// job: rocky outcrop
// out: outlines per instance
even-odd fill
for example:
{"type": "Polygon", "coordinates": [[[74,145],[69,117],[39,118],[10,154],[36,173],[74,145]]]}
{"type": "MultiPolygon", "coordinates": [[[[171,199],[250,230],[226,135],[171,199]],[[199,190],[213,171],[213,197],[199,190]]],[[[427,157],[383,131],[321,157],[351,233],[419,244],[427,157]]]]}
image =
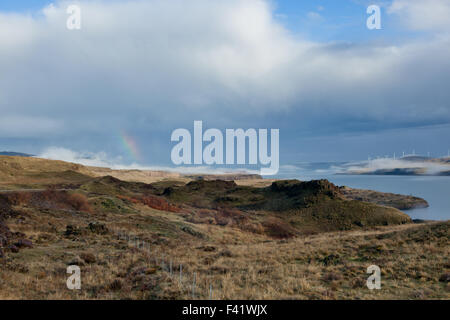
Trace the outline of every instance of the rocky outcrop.
{"type": "Polygon", "coordinates": [[[99,234],[103,235],[108,233],[109,231],[105,224],[104,224],[97,222],[91,222],[90,224],[89,222],[88,229],[93,233],[99,234]]]}
{"type": "Polygon", "coordinates": [[[327,180],[324,179],[320,180],[314,180],[303,182],[296,180],[286,180],[276,181],[270,186],[270,190],[276,193],[284,193],[290,197],[294,197],[306,194],[317,195],[322,194],[334,198],[340,196],[340,189],[332,183],[327,180]]]}
{"type": "Polygon", "coordinates": [[[428,207],[429,205],[427,201],[421,198],[413,196],[379,192],[370,190],[356,189],[350,188],[345,186],[340,188],[340,192],[348,199],[368,202],[375,203],[381,205],[388,206],[396,208],[400,210],[407,210],[411,209],[428,207]]]}

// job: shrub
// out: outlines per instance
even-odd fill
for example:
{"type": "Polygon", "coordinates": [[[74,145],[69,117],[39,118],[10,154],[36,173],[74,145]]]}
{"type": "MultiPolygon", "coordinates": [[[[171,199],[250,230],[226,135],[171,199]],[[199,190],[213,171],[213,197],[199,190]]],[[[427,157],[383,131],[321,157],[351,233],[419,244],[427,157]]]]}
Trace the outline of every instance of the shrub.
{"type": "Polygon", "coordinates": [[[265,232],[270,236],[276,238],[290,238],[294,236],[295,234],[295,230],[290,226],[286,223],[278,218],[270,217],[262,224],[265,228],[265,232]]]}
{"type": "Polygon", "coordinates": [[[13,192],[7,196],[10,203],[10,204],[15,205],[21,205],[28,204],[31,199],[31,195],[32,196],[30,192],[13,192]]]}
{"type": "MultiPolygon", "coordinates": [[[[41,208],[55,209],[70,210],[74,210],[88,212],[92,211],[87,198],[85,195],[78,193],[69,193],[66,191],[60,191],[50,188],[46,190],[41,192],[33,192],[29,193],[29,199],[28,198],[27,203],[36,207],[41,208]]],[[[17,199],[24,199],[28,196],[22,196],[17,199]]]]}
{"type": "Polygon", "coordinates": [[[72,193],[74,194],[69,194],[67,197],[67,204],[68,204],[78,211],[89,212],[91,212],[91,208],[88,202],[88,200],[86,196],[82,194],[76,193],[72,193]]]}

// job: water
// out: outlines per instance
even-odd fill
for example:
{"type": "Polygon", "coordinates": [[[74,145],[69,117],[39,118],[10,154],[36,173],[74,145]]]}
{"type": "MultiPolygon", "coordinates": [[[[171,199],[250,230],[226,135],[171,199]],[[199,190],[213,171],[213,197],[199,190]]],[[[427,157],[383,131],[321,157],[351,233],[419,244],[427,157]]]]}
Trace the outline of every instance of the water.
{"type": "Polygon", "coordinates": [[[417,196],[423,198],[429,203],[429,207],[403,211],[414,219],[437,220],[450,220],[450,176],[402,176],[348,175],[336,175],[331,169],[324,167],[322,163],[320,168],[314,170],[311,166],[306,170],[298,170],[286,172],[281,171],[278,178],[289,179],[295,178],[301,180],[326,179],[339,186],[344,185],[353,188],[366,189],[378,191],[417,196]]]}

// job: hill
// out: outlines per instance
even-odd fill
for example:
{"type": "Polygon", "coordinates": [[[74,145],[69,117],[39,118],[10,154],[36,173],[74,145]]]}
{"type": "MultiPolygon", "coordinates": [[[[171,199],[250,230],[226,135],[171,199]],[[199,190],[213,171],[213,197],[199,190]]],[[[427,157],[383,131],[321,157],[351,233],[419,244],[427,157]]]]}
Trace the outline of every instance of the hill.
{"type": "Polygon", "coordinates": [[[25,185],[31,188],[42,188],[47,185],[58,184],[78,183],[86,180],[90,177],[99,177],[110,176],[125,181],[135,182],[152,183],[164,180],[175,180],[185,182],[198,179],[211,180],[220,178],[224,180],[238,180],[243,181],[250,180],[254,181],[261,180],[261,176],[252,174],[240,173],[233,174],[215,175],[208,174],[202,175],[183,174],[175,172],[156,170],[147,170],[113,169],[101,167],[86,166],[62,161],[37,158],[33,157],[11,156],[4,156],[0,155],[0,189],[19,189],[24,187],[25,185]]]}
{"type": "Polygon", "coordinates": [[[429,206],[428,202],[421,198],[413,196],[407,195],[402,195],[390,193],[386,193],[369,190],[355,189],[343,186],[339,189],[343,195],[350,199],[369,202],[392,207],[402,210],[408,210],[418,208],[424,208],[429,206]]]}
{"type": "Polygon", "coordinates": [[[81,165],[62,161],[58,161],[35,158],[28,157],[8,156],[0,156],[0,189],[23,188],[23,187],[32,188],[40,188],[46,185],[68,183],[72,183],[88,179],[92,174],[89,169],[81,165]]]}
{"type": "Polygon", "coordinates": [[[303,182],[297,180],[275,181],[269,187],[258,188],[246,186],[239,186],[232,182],[218,180],[214,181],[194,181],[182,186],[167,187],[163,193],[169,200],[179,204],[188,204],[194,207],[220,211],[221,209],[236,210],[230,216],[236,219],[248,219],[247,223],[260,224],[267,233],[277,237],[289,237],[297,234],[323,231],[342,230],[381,225],[401,224],[411,222],[408,216],[395,208],[382,206],[367,202],[347,199],[335,185],[325,180],[319,180],[303,182]],[[253,212],[258,212],[258,219],[254,218],[253,212]]]}
{"type": "MultiPolygon", "coordinates": [[[[102,170],[64,162],[22,157],[0,157],[0,171],[3,191],[0,196],[0,299],[185,299],[191,297],[192,276],[196,274],[196,298],[207,299],[210,286],[214,286],[215,298],[243,299],[326,298],[368,298],[370,293],[364,285],[367,264],[382,265],[385,290],[377,293],[379,298],[446,298],[447,272],[445,258],[448,254],[448,223],[413,224],[409,217],[395,208],[350,198],[343,190],[326,180],[304,182],[296,180],[266,181],[250,176],[249,185],[240,180],[201,180],[161,173],[156,182],[125,181],[109,175],[98,176],[102,170]],[[78,265],[88,276],[83,277],[82,290],[66,290],[67,265],[78,265]],[[182,279],[174,281],[173,271],[182,265],[182,279]],[[415,273],[405,271],[405,266],[415,273]]],[[[144,178],[133,170],[128,178],[144,178]]],[[[373,200],[373,195],[364,200],[373,200]]]]}
{"type": "Polygon", "coordinates": [[[14,156],[29,157],[33,157],[34,155],[23,153],[7,151],[0,151],[0,156],[14,156]]]}

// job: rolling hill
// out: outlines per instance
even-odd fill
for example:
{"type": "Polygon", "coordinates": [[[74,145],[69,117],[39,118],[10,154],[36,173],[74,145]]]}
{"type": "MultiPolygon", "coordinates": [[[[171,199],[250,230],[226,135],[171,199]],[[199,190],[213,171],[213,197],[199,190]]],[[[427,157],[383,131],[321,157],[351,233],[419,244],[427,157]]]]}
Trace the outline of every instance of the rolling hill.
{"type": "MultiPolygon", "coordinates": [[[[197,279],[197,298],[207,299],[210,285],[214,285],[216,298],[263,299],[304,298],[310,299],[367,297],[368,293],[364,280],[367,264],[380,264],[385,272],[383,285],[386,289],[378,297],[414,298],[418,290],[426,289],[426,297],[436,298],[446,297],[446,258],[448,254],[448,222],[414,224],[407,215],[395,208],[379,204],[381,195],[364,192],[350,195],[326,180],[307,181],[287,180],[258,182],[254,186],[255,177],[249,176],[249,184],[242,180],[202,180],[196,176],[172,175],[159,172],[154,174],[93,168],[65,162],[32,158],[0,156],[0,218],[0,298],[44,299],[185,299],[190,297],[193,274],[197,279]],[[83,273],[90,272],[83,279],[83,289],[72,291],[66,289],[67,265],[78,265],[83,273]],[[175,283],[172,268],[183,268],[183,279],[175,283]],[[405,267],[414,269],[415,275],[403,271],[405,267]],[[123,180],[108,174],[112,172],[131,181],[123,180]],[[136,180],[146,180],[150,176],[156,182],[148,183],[136,180]],[[398,289],[400,281],[405,281],[404,288],[398,289]]],[[[401,195],[396,195],[394,203],[402,202],[401,195]]]]}

